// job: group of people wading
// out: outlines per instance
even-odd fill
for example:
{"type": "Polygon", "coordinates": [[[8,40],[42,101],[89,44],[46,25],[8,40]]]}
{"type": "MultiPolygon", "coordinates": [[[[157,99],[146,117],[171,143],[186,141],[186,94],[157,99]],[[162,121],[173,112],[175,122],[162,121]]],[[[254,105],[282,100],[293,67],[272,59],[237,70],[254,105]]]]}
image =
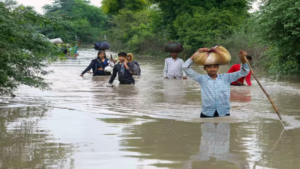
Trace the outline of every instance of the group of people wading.
{"type": "MultiPolygon", "coordinates": [[[[199,54],[207,53],[207,57],[205,54],[205,59],[209,58],[211,52],[217,52],[215,48],[210,49],[206,48],[201,48],[185,62],[182,59],[178,58],[178,52],[170,52],[170,58],[165,59],[165,66],[163,72],[164,79],[186,79],[188,77],[199,83],[201,88],[202,108],[200,116],[202,118],[220,117],[225,116],[230,116],[230,85],[237,85],[239,86],[244,85],[244,78],[249,86],[251,86],[251,74],[247,62],[249,63],[252,59],[252,57],[247,55],[247,52],[241,50],[239,53],[241,64],[234,65],[229,69],[228,73],[218,74],[219,66],[222,64],[215,64],[216,62],[209,62],[209,64],[203,63],[203,68],[207,73],[207,75],[203,75],[196,72],[190,66],[195,62],[199,62],[199,54]]],[[[118,55],[119,62],[115,64],[116,60],[108,60],[104,51],[100,51],[96,59],[92,60],[89,66],[82,72],[81,77],[88,71],[92,69],[94,76],[102,76],[111,75],[109,82],[111,86],[117,74],[120,82],[120,84],[135,84],[135,81],[133,77],[133,74],[140,75],[140,68],[138,62],[133,61],[133,55],[121,51],[118,55]],[[105,67],[114,65],[112,73],[105,72],[105,67]],[[138,67],[139,69],[139,73],[133,68],[138,67]]],[[[221,46],[219,51],[227,52],[230,61],[231,57],[227,50],[221,46]]]]}
{"type": "Polygon", "coordinates": [[[140,66],[139,66],[138,62],[133,60],[133,54],[129,53],[121,52],[118,55],[118,59],[119,61],[116,65],[117,60],[114,60],[111,56],[111,59],[108,59],[106,55],[105,51],[99,51],[97,55],[97,58],[92,60],[89,66],[82,72],[80,76],[83,76],[84,74],[92,69],[93,73],[93,76],[111,76],[109,83],[112,84],[118,73],[118,78],[120,82],[120,84],[135,84],[135,79],[134,81],[133,75],[135,75],[140,76],[141,72],[140,66]]]}

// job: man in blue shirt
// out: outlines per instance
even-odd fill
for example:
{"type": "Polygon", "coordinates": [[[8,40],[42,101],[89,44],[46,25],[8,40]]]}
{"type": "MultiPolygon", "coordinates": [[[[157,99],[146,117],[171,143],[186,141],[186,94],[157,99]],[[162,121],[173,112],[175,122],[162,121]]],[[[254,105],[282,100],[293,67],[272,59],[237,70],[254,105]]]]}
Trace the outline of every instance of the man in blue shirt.
{"type": "MultiPolygon", "coordinates": [[[[202,111],[200,117],[202,118],[209,117],[230,116],[230,84],[238,79],[247,75],[250,71],[245,58],[247,54],[245,51],[240,51],[239,55],[242,63],[242,66],[240,71],[232,73],[217,74],[219,69],[219,65],[204,65],[204,69],[207,73],[207,75],[203,75],[199,74],[190,68],[190,66],[193,62],[194,58],[193,56],[184,63],[182,67],[186,74],[186,75],[199,83],[201,87],[202,111]]],[[[200,48],[198,52],[207,52],[210,50],[206,48],[200,48]]]]}

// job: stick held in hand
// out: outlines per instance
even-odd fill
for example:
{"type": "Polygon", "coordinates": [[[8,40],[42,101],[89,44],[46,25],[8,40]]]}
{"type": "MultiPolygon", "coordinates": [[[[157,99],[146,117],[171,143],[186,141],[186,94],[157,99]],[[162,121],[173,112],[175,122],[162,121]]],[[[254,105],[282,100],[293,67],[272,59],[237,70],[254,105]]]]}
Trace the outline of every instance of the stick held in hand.
{"type": "Polygon", "coordinates": [[[276,106],[273,101],[269,95],[263,87],[257,78],[251,66],[243,52],[240,52],[240,55],[244,55],[242,56],[246,59],[244,59],[248,65],[250,69],[253,76],[263,91],[269,100],[278,116],[281,121],[282,119],[281,114],[279,112],[276,106]]]}

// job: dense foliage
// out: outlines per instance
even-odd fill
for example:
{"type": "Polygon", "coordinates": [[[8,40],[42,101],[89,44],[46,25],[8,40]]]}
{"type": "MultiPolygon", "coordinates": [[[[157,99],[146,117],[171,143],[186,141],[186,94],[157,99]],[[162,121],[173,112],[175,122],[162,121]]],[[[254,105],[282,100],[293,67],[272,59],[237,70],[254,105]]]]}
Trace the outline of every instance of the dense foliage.
{"type": "Polygon", "coordinates": [[[50,73],[44,69],[47,65],[49,61],[56,59],[58,55],[57,47],[50,43],[46,37],[36,32],[35,27],[40,26],[44,27],[47,24],[51,24],[51,20],[36,13],[32,8],[20,6],[13,9],[6,8],[4,4],[0,2],[0,74],[0,94],[7,94],[11,93],[20,85],[26,85],[37,88],[44,89],[48,87],[41,75],[45,75],[50,73]]]}
{"type": "MultiPolygon", "coordinates": [[[[222,19],[228,18],[229,16],[231,20],[235,19],[239,21],[247,15],[248,4],[248,0],[234,0],[236,1],[228,0],[188,0],[190,1],[182,0],[149,0],[149,1],[158,5],[161,11],[161,16],[163,25],[162,29],[167,29],[169,32],[169,36],[173,39],[183,38],[178,33],[178,27],[185,27],[191,25],[195,20],[200,18],[200,22],[198,21],[193,25],[202,26],[200,25],[210,24],[210,22],[213,22],[216,15],[221,17],[224,13],[226,16],[222,19]],[[186,25],[181,25],[181,23],[187,21],[190,23],[186,25]],[[207,19],[201,19],[205,17],[207,19]],[[175,21],[178,24],[174,24],[175,21]]],[[[221,22],[221,28],[213,28],[216,29],[222,29],[224,24],[230,26],[237,26],[235,22],[233,25],[230,23],[225,23],[221,22]]],[[[204,30],[207,31],[212,30],[209,27],[204,30]]],[[[223,20],[219,18],[219,22],[223,20]]]]}
{"type": "MultiPolygon", "coordinates": [[[[181,0],[174,1],[166,0],[151,0],[147,1],[152,4],[150,8],[137,12],[126,9],[120,10],[109,19],[113,26],[107,33],[111,42],[120,49],[122,45],[125,49],[144,54],[153,54],[157,55],[162,54],[163,44],[169,41],[181,41],[184,45],[185,51],[183,55],[188,56],[198,48],[206,45],[228,36],[232,34],[243,23],[244,19],[248,17],[247,9],[249,9],[249,5],[248,1],[244,0],[231,1],[227,0],[210,1],[204,0],[189,0],[191,1],[181,0]]],[[[105,10],[105,3],[109,2],[113,3],[115,0],[107,0],[103,2],[103,7],[105,10]]]]}
{"type": "Polygon", "coordinates": [[[120,10],[120,14],[116,15],[111,18],[110,22],[113,26],[108,32],[110,42],[113,50],[120,50],[124,49],[128,50],[132,52],[143,54],[155,54],[160,53],[163,49],[163,43],[159,41],[158,35],[153,34],[152,30],[150,26],[151,21],[150,17],[151,11],[145,10],[139,12],[135,12],[128,10],[124,9],[120,10]],[[147,53],[144,52],[147,51],[147,53]]]}
{"type": "Polygon", "coordinates": [[[147,4],[145,0],[102,0],[102,8],[106,14],[114,15],[118,14],[120,10],[125,9],[133,11],[140,11],[146,8],[147,4]]]}
{"type": "Polygon", "coordinates": [[[107,16],[102,12],[101,8],[96,7],[90,4],[89,1],[79,0],[54,0],[53,4],[44,6],[44,9],[46,13],[45,15],[50,17],[61,18],[59,26],[61,31],[55,31],[53,27],[48,27],[41,30],[41,33],[45,35],[50,38],[55,38],[60,37],[67,42],[74,41],[77,39],[81,39],[85,43],[90,43],[98,40],[102,32],[106,30],[107,16]]]}
{"type": "Polygon", "coordinates": [[[259,18],[259,30],[262,40],[270,47],[266,54],[267,55],[266,62],[270,64],[267,66],[272,73],[289,74],[300,74],[300,20],[299,16],[300,8],[300,1],[296,0],[271,0],[273,1],[268,1],[267,5],[263,6],[260,13],[259,18]]]}
{"type": "MultiPolygon", "coordinates": [[[[261,0],[262,6],[260,12],[250,14],[248,11],[253,0],[182,0],[147,0],[152,5],[148,8],[137,12],[126,8],[120,11],[120,8],[111,13],[113,15],[109,20],[112,26],[107,32],[109,38],[116,50],[123,49],[130,50],[134,52],[142,54],[161,55],[163,44],[168,41],[181,41],[184,45],[185,51],[182,53],[183,57],[189,57],[197,48],[205,46],[223,45],[230,50],[234,57],[239,49],[247,50],[254,58],[254,66],[266,68],[269,73],[284,74],[300,74],[300,54],[299,47],[300,35],[299,31],[300,21],[298,16],[299,12],[300,4],[297,0],[288,0],[284,1],[276,0],[261,0]]],[[[114,0],[105,0],[103,4],[105,9],[105,3],[109,3],[121,2],[114,0]]]]}

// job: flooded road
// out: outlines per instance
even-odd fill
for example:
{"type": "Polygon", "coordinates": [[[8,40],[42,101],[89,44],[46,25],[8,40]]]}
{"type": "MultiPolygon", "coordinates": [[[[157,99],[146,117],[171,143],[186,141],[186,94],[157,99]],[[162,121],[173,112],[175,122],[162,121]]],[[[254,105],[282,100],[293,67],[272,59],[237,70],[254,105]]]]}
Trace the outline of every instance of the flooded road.
{"type": "MultiPolygon", "coordinates": [[[[162,78],[164,60],[152,58],[137,58],[142,68],[142,76],[136,78],[136,86],[119,85],[116,79],[113,88],[105,87],[110,77],[99,77],[93,78],[91,74],[79,75],[96,55],[96,51],[92,50],[80,51],[79,58],[55,62],[48,68],[55,72],[46,77],[47,81],[52,83],[52,91],[43,91],[26,87],[22,87],[16,92],[17,98],[0,97],[0,168],[7,169],[24,168],[85,169],[158,169],[230,169],[234,168],[249,169],[298,169],[300,165],[300,82],[277,82],[268,78],[260,78],[261,82],[273,99],[282,115],[283,122],[288,128],[284,130],[275,112],[264,94],[253,79],[253,87],[231,87],[231,116],[211,119],[199,119],[201,103],[199,85],[190,79],[186,80],[166,80],[162,78]]],[[[201,67],[193,66],[197,71],[204,73],[201,67]]],[[[230,68],[225,66],[221,68],[222,74],[230,68]]]]}

